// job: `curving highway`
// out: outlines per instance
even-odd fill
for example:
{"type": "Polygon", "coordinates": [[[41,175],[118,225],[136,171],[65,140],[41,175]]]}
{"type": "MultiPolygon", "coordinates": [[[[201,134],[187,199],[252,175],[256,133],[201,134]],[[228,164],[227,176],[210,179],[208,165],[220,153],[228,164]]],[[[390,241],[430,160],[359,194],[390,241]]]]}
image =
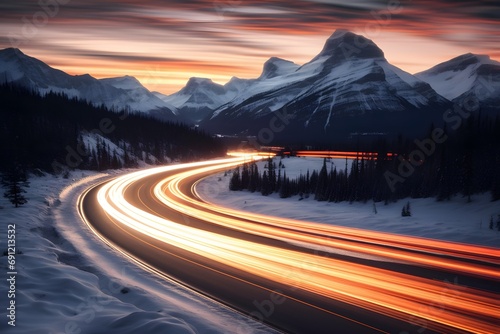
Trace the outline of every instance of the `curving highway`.
{"type": "MultiPolygon", "coordinates": [[[[260,215],[220,207],[199,198],[195,186],[201,179],[218,171],[229,169],[251,159],[259,159],[263,156],[237,156],[224,159],[156,168],[132,173],[89,188],[81,195],[78,205],[82,218],[102,239],[149,269],[172,278],[185,285],[285,332],[298,333],[493,333],[499,332],[500,284],[500,249],[438,241],[260,215]]],[[[239,333],[247,333],[249,328],[239,328],[239,333]]]]}

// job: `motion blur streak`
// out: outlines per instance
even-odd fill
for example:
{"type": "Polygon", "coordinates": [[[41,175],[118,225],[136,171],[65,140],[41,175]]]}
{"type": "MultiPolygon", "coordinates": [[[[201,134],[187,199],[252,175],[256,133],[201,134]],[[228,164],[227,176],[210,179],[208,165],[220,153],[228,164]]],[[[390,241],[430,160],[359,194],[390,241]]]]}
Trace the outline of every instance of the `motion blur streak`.
{"type": "Polygon", "coordinates": [[[479,333],[494,333],[498,328],[495,324],[498,314],[498,294],[490,292],[457,285],[450,287],[450,283],[337,259],[329,256],[339,249],[348,251],[360,257],[366,256],[412,264],[498,280],[500,273],[493,266],[500,264],[500,250],[491,248],[416,238],[260,215],[219,207],[201,200],[194,189],[197,180],[215,171],[231,168],[244,162],[263,158],[267,155],[233,154],[233,158],[150,169],[123,176],[104,184],[98,193],[98,202],[110,217],[116,221],[150,237],[231,267],[289,286],[343,302],[405,321],[409,319],[425,319],[426,327],[440,331],[465,331],[479,333]],[[238,238],[188,226],[182,223],[168,220],[154,213],[153,209],[147,212],[131,205],[125,198],[125,193],[130,186],[146,177],[174,170],[179,172],[158,182],[150,192],[163,204],[185,215],[195,217],[209,224],[215,224],[250,235],[266,237],[297,246],[288,248],[251,241],[260,239],[238,238]],[[188,195],[182,191],[183,186],[195,182],[188,195]]]}

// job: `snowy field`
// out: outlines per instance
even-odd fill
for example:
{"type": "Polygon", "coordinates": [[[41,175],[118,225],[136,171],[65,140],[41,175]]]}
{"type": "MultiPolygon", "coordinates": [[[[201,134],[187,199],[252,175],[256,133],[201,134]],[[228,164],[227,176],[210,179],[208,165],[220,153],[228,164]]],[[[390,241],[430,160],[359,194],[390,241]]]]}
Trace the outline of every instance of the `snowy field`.
{"type": "Polygon", "coordinates": [[[42,333],[46,334],[109,333],[123,334],[132,333],[166,333],[170,334],[199,333],[217,334],[222,333],[273,333],[274,331],[248,318],[175,283],[144,270],[104,244],[83,225],[76,210],[76,200],[85,187],[111,175],[85,172],[75,172],[67,179],[50,176],[31,178],[27,196],[30,202],[19,208],[15,208],[2,196],[0,200],[0,242],[2,253],[7,252],[8,225],[15,224],[16,255],[15,298],[7,297],[12,286],[4,281],[8,271],[7,256],[3,254],[0,261],[0,268],[3,277],[0,286],[0,333],[42,333]],[[8,325],[7,309],[11,300],[15,300],[15,327],[8,325]]]}
{"type": "MultiPolygon", "coordinates": [[[[207,178],[200,183],[197,189],[199,193],[206,201],[223,206],[252,212],[303,220],[400,234],[465,243],[475,244],[500,248],[500,231],[489,229],[490,218],[493,214],[495,224],[500,217],[500,202],[490,202],[490,194],[474,195],[472,203],[467,203],[465,198],[457,196],[448,202],[437,202],[434,198],[420,199],[407,199],[386,205],[382,203],[375,203],[376,213],[373,202],[348,204],[348,202],[332,203],[315,201],[313,197],[299,201],[297,196],[282,200],[276,193],[265,197],[258,193],[251,193],[247,191],[229,192],[228,187],[231,175],[229,171],[225,177],[223,172],[207,178]],[[401,217],[402,207],[410,200],[412,217],[401,217]]],[[[307,171],[320,170],[324,159],[314,158],[295,158],[282,159],[288,177],[292,178],[307,171]]],[[[338,170],[345,168],[346,161],[341,159],[334,159],[326,165],[329,171],[332,163],[338,170]]],[[[263,171],[265,162],[259,162],[259,172],[263,171]]],[[[280,161],[276,158],[276,164],[280,161]]],[[[348,171],[350,166],[348,161],[348,171]]]]}

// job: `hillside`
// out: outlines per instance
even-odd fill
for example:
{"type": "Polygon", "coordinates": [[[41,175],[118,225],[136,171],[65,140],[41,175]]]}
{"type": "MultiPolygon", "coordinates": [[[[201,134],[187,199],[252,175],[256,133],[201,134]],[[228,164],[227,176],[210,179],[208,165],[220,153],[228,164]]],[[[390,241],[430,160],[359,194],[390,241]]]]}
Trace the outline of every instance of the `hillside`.
{"type": "Polygon", "coordinates": [[[59,172],[73,168],[83,169],[102,170],[110,168],[130,167],[145,163],[162,163],[174,160],[186,161],[223,155],[225,151],[222,144],[208,135],[184,125],[171,122],[157,120],[142,114],[131,114],[124,112],[112,112],[103,106],[95,107],[91,103],[74,98],[69,100],[64,94],[49,93],[42,97],[38,93],[14,86],[0,85],[0,153],[1,158],[0,171],[19,164],[29,169],[40,169],[51,172],[59,172]]]}

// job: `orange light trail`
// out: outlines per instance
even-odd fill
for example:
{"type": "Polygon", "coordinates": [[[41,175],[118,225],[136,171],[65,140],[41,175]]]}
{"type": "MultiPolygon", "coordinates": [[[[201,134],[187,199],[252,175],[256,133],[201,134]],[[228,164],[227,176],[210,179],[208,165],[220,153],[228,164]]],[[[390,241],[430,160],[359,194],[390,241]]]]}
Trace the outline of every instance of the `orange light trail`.
{"type": "Polygon", "coordinates": [[[158,182],[151,191],[152,195],[166,206],[191,217],[252,235],[263,236],[325,253],[346,250],[359,254],[441,269],[498,280],[500,276],[498,269],[492,267],[500,264],[500,249],[461,244],[375,232],[255,214],[220,207],[200,200],[197,196],[191,197],[182,192],[183,185],[215,171],[231,168],[247,161],[265,158],[268,154],[254,155],[247,154],[233,154],[233,158],[150,169],[122,176],[105,184],[98,193],[98,201],[108,215],[118,222],[153,238],[245,272],[329,298],[347,303],[408,322],[414,317],[427,320],[429,328],[441,331],[460,330],[478,333],[493,333],[497,328],[493,321],[498,318],[498,294],[461,286],[450,288],[449,283],[354,263],[307,252],[250,241],[199,229],[169,220],[133,206],[125,198],[125,194],[130,185],[147,177],[167,172],[178,171],[173,175],[158,182]],[[483,262],[460,261],[464,259],[483,262]]]}
{"type": "MultiPolygon", "coordinates": [[[[309,157],[315,157],[334,158],[341,159],[345,158],[349,159],[364,158],[377,158],[378,153],[374,152],[355,152],[333,151],[296,151],[296,156],[309,157]]],[[[389,152],[386,154],[387,158],[391,158],[395,156],[395,154],[389,152]]]]}

